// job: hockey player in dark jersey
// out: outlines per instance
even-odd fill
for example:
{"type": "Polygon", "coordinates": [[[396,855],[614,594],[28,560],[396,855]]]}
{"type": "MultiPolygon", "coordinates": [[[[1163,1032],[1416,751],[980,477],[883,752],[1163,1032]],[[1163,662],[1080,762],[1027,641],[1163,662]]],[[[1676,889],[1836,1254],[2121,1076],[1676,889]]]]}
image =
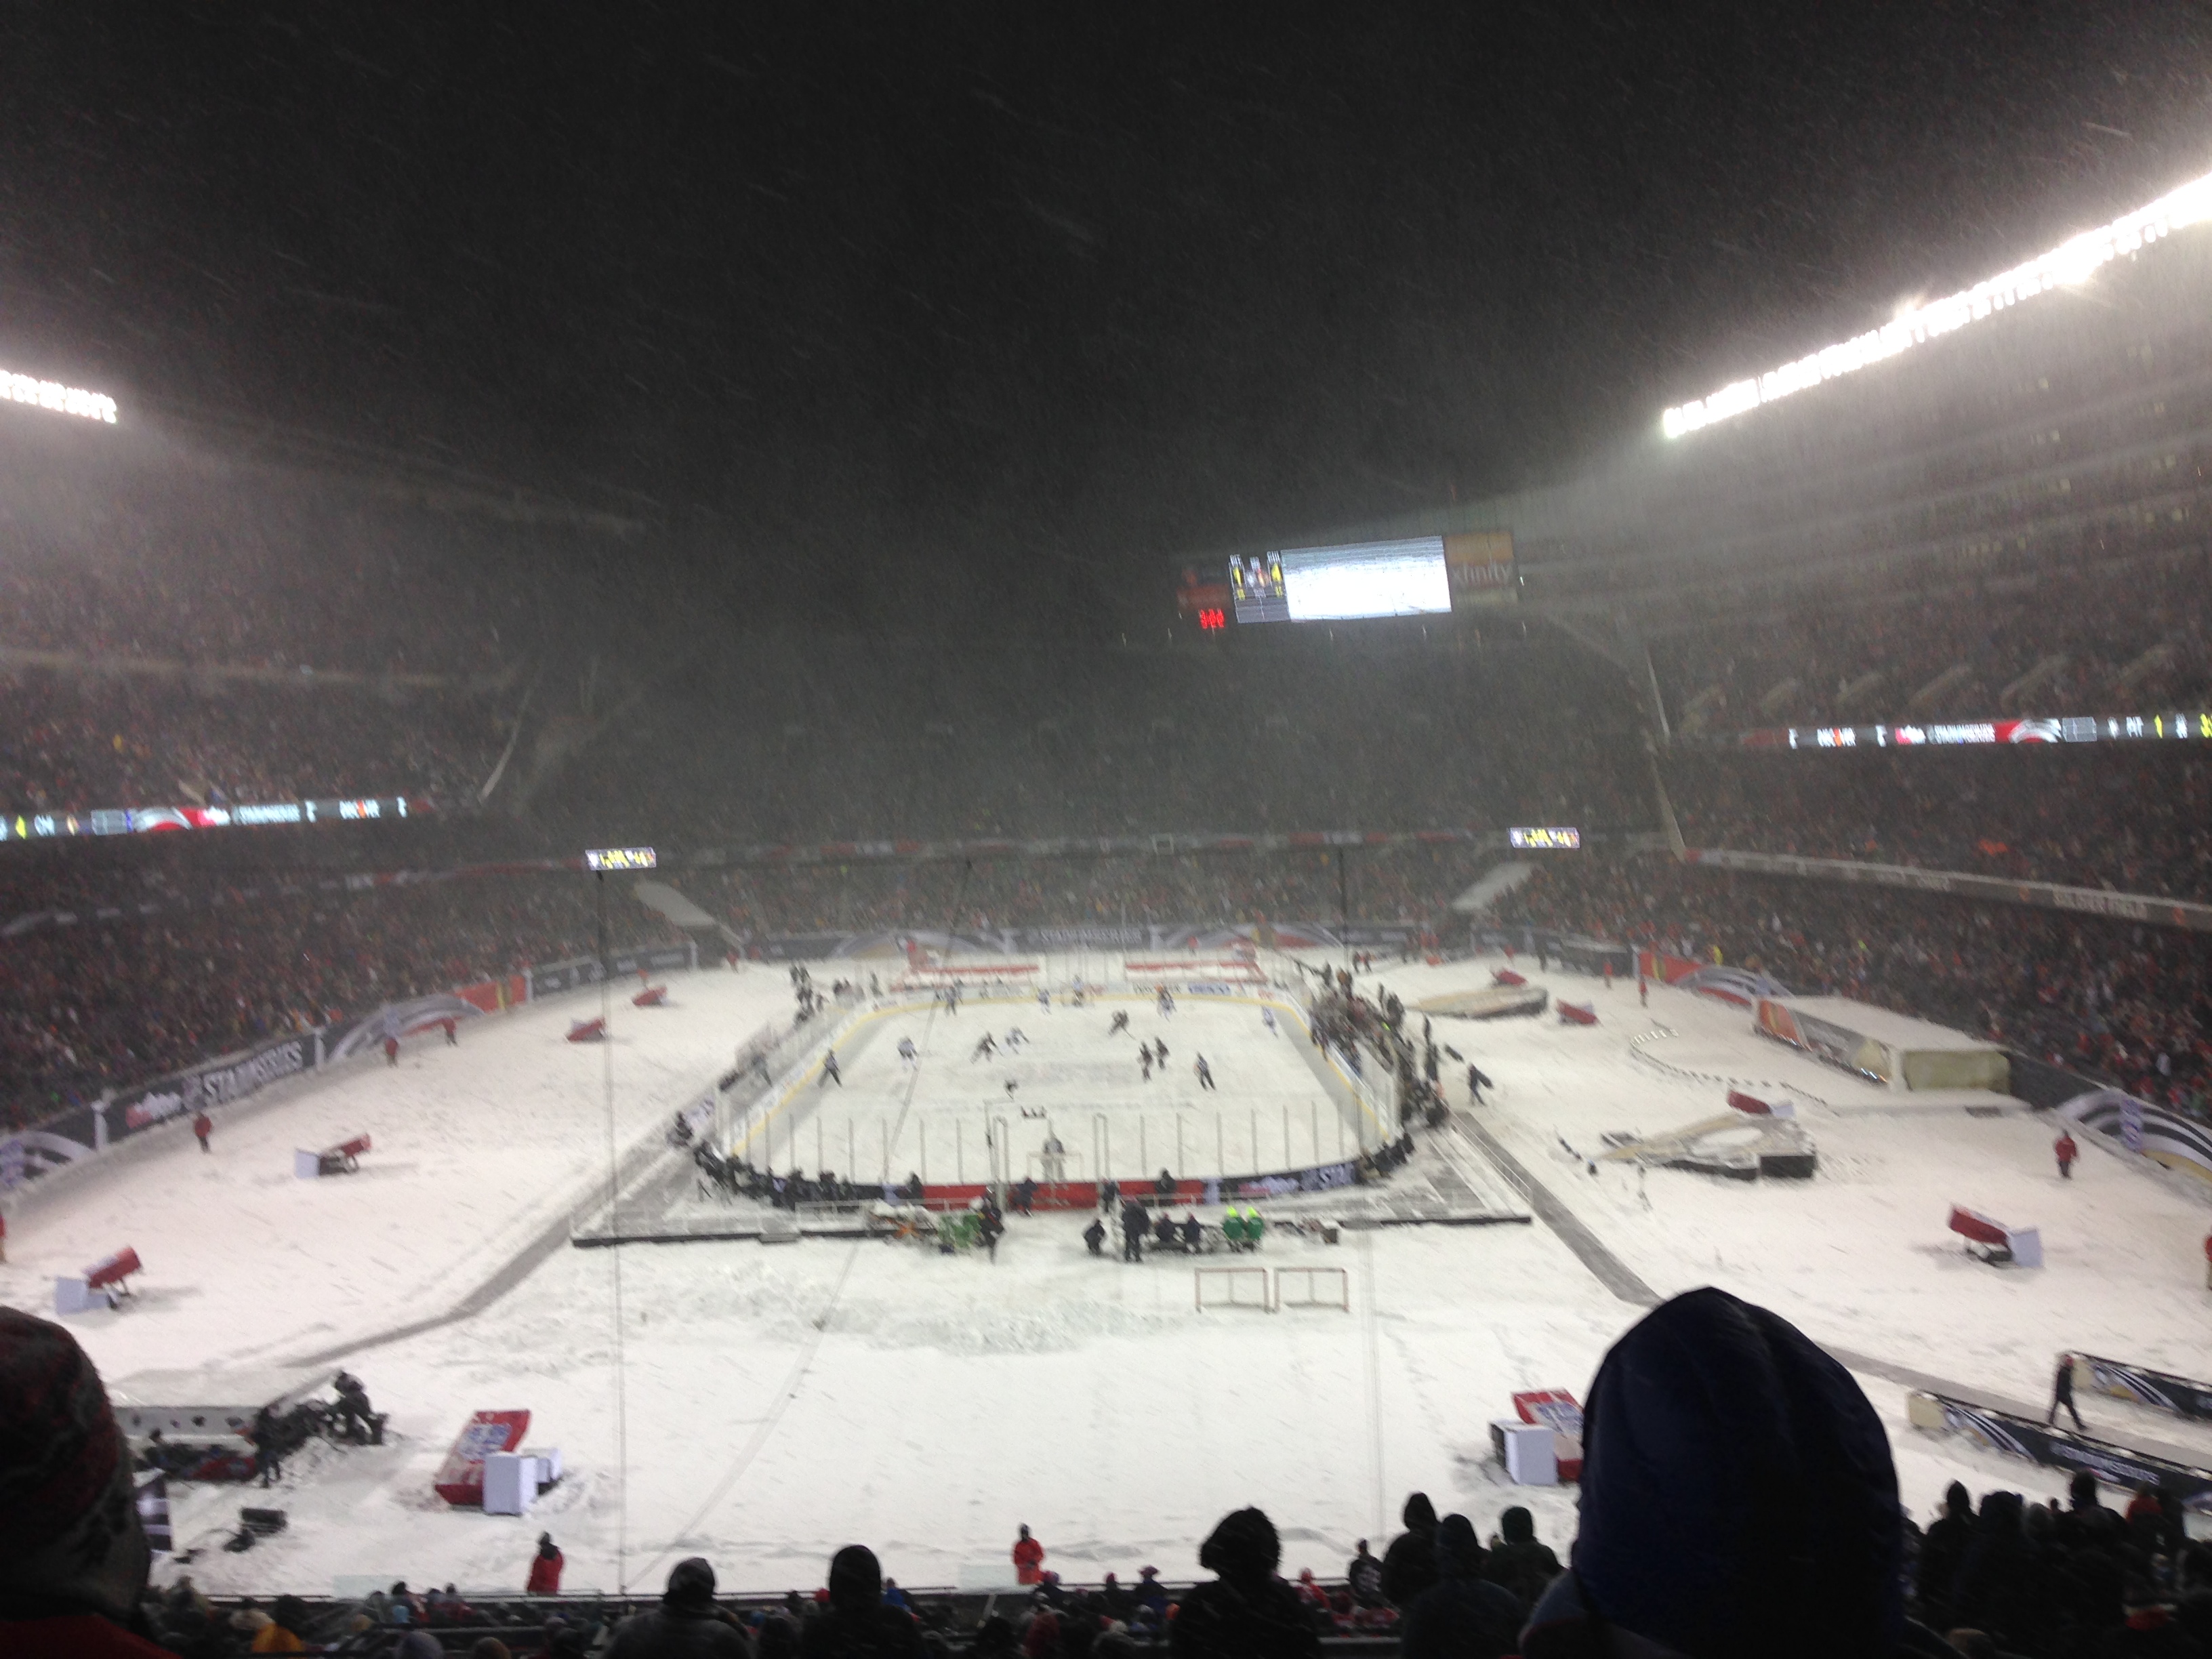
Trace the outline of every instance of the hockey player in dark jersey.
{"type": "Polygon", "coordinates": [[[1109,1026],[1109,1036],[1128,1030],[1130,1016],[1127,1010],[1115,1012],[1109,1026]]]}

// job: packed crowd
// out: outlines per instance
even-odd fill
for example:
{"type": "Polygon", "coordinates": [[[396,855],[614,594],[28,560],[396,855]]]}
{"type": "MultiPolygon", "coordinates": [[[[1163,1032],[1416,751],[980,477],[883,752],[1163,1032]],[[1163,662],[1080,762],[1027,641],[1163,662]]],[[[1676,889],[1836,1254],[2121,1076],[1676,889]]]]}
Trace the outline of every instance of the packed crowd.
{"type": "Polygon", "coordinates": [[[1844,603],[1831,596],[1808,596],[1788,614],[1749,623],[1735,615],[1653,642],[1651,651],[1670,719],[1679,732],[1724,733],[1759,727],[1989,719],[2007,715],[2122,714],[2205,707],[2212,688],[2212,657],[2204,642],[2212,613],[2202,549],[2145,561],[2127,571],[2047,569],[1911,604],[1844,603]],[[2008,700],[2004,694],[2031,672],[2034,678],[2008,700]]]}
{"type": "Polygon", "coordinates": [[[532,633],[533,578],[545,573],[546,536],[487,520],[399,508],[390,502],[257,475],[245,479],[179,467],[134,467],[125,461],[80,471],[22,453],[0,466],[0,647],[121,657],[380,673],[392,671],[467,676],[491,671],[513,656],[532,633]]]}
{"type": "Polygon", "coordinates": [[[1619,860],[1587,858],[1547,865],[1495,908],[1499,922],[1643,945],[1771,974],[1795,992],[1848,996],[1992,1037],[2035,1058],[2201,1115],[2212,1115],[2212,942],[2195,934],[2034,909],[1797,879],[1729,873],[1657,857],[1619,860]]]}
{"type": "Polygon", "coordinates": [[[1900,1504],[1888,1434],[1850,1373],[1779,1316],[1710,1287],[1663,1303],[1613,1343],[1587,1390],[1577,1529],[1564,1563],[1516,1505],[1487,1534],[1416,1492],[1402,1508],[1403,1529],[1378,1557],[1360,1540],[1339,1582],[1304,1565],[1286,1577],[1282,1531],[1257,1507],[1229,1513],[1195,1552],[1206,1579],[1176,1592],[1149,1565],[1127,1585],[1110,1572],[1095,1589],[1062,1583],[1042,1540],[1019,1527],[1008,1565],[1026,1593],[982,1606],[902,1590],[865,1545],[838,1549],[813,1595],[726,1598],[703,1557],[678,1563],[657,1604],[558,1597],[564,1558],[550,1534],[541,1534],[518,1597],[392,1588],[351,1603],[210,1601],[183,1575],[155,1590],[133,1493],[134,1474],[99,1377],[66,1329],[12,1309],[0,1313],[0,1650],[22,1659],[222,1659],[247,1652],[619,1658],[973,1655],[983,1659],[1122,1659],[1162,1642],[1175,1659],[1320,1655],[1328,1636],[1395,1634],[1407,1659],[1571,1659],[1599,1654],[1841,1659],[2018,1655],[2023,1659],[2191,1658],[2212,1649],[2212,1547],[2185,1538],[2178,1494],[2139,1486],[2120,1512],[2104,1505],[2094,1476],[2076,1474],[2063,1503],[1954,1486],[1924,1530],[1900,1504]]]}
{"type": "MultiPolygon", "coordinates": [[[[413,886],[214,894],[148,915],[90,916],[0,939],[0,1121],[19,1128],[117,1086],[389,1002],[594,951],[598,935],[593,890],[580,877],[547,875],[459,878],[413,886]]],[[[617,944],[681,937],[643,906],[625,904],[617,944]]]]}
{"type": "Polygon", "coordinates": [[[506,738],[489,704],[459,693],[386,695],[356,687],[200,683],[189,678],[58,675],[36,670],[0,677],[0,809],[9,812],[82,812],[112,807],[234,804],[356,796],[427,796],[450,805],[471,802],[495,763],[506,738]]]}
{"type": "Polygon", "coordinates": [[[741,933],[753,936],[881,930],[1237,923],[1294,921],[1330,923],[1340,919],[1440,924],[1451,902],[1497,857],[1494,851],[1451,844],[1347,849],[1341,890],[1334,853],[1320,851],[1212,854],[768,866],[691,872],[678,878],[685,891],[741,933]]]}
{"type": "Polygon", "coordinates": [[[1671,757],[1665,772],[1685,842],[1692,846],[1861,860],[2195,900],[2212,899],[2212,766],[2185,746],[2149,744],[1964,750],[1671,757]]]}
{"type": "Polygon", "coordinates": [[[672,688],[626,720],[619,744],[595,744],[564,781],[563,793],[589,802],[609,832],[641,834],[674,823],[713,846],[865,839],[1120,835],[1178,830],[1273,831],[1559,823],[1602,830],[1650,828],[1655,820],[1632,696],[1554,640],[1478,653],[1411,648],[1139,653],[1067,645],[1053,652],[919,653],[870,641],[747,641],[732,649],[731,672],[672,688]]]}

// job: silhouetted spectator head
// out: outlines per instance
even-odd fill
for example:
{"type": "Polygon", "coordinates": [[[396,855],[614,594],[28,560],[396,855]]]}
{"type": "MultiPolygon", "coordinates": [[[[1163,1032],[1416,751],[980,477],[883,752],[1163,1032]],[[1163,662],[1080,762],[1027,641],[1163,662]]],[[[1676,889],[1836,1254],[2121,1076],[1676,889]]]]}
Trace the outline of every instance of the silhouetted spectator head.
{"type": "Polygon", "coordinates": [[[122,1625],[131,1620],[148,1577],[151,1556],[137,1514],[131,1462],[97,1371],[71,1334],[60,1326],[0,1306],[0,1595],[33,1598],[60,1611],[95,1613],[122,1625]]]}
{"type": "Polygon", "coordinates": [[[710,1564],[702,1558],[693,1557],[679,1561],[671,1571],[663,1600],[669,1607],[696,1610],[712,1604],[717,1578],[710,1564]]]}
{"type": "Polygon", "coordinates": [[[1533,1518],[1529,1510],[1518,1505],[1504,1510],[1499,1517],[1500,1535],[1505,1543],[1533,1542],[1535,1535],[1533,1518]]]}
{"type": "MultiPolygon", "coordinates": [[[[1949,1516],[1960,1520],[1972,1520],[1974,1513],[1973,1502],[1968,1488],[1961,1482],[1954,1480],[1947,1488],[1945,1497],[1945,1510],[1949,1516]]],[[[2076,1507],[2080,1506],[2082,1475],[2076,1475],[2073,1486],[2076,1507]]],[[[2089,1497],[2094,1501],[2095,1487],[2094,1477],[2087,1477],[2089,1497]]]]}
{"type": "Polygon", "coordinates": [[[1403,1523],[1410,1531],[1432,1531],[1437,1526],[1437,1518],[1432,1503],[1425,1492],[1414,1492],[1406,1500],[1401,1516],[1403,1523]]]}
{"type": "Polygon", "coordinates": [[[798,1632],[791,1619],[780,1613],[771,1613],[762,1620],[756,1635],[756,1650],[758,1659],[793,1659],[798,1650],[798,1632]]]}
{"type": "Polygon", "coordinates": [[[1437,1563],[1441,1577],[1472,1577],[1480,1575],[1485,1555],[1472,1524],[1464,1515],[1454,1514],[1443,1517],[1437,1530],[1437,1563]]]}
{"type": "Polygon", "coordinates": [[[1613,1346],[1592,1383],[1586,1411],[1579,1528],[1571,1567],[1542,1596],[1522,1645],[1536,1659],[1599,1622],[1700,1659],[1748,1659],[1786,1650],[1804,1659],[1868,1659],[1893,1651],[1903,1635],[1902,1522],[1890,1449],[1881,1421],[1849,1373],[1783,1318],[1710,1287],[1677,1297],[1652,1312],[1613,1346]]]}
{"type": "Polygon", "coordinates": [[[1202,1545],[1199,1553],[1200,1565],[1240,1586],[1266,1583],[1273,1577],[1281,1555],[1277,1531],[1266,1514],[1256,1507],[1248,1507],[1227,1515],[1202,1545]]]}
{"type": "Polygon", "coordinates": [[[841,1610],[857,1612],[877,1606],[882,1601],[883,1583],[878,1559],[865,1546],[853,1545],[842,1547],[832,1558],[828,1574],[828,1591],[831,1606],[841,1610]]]}

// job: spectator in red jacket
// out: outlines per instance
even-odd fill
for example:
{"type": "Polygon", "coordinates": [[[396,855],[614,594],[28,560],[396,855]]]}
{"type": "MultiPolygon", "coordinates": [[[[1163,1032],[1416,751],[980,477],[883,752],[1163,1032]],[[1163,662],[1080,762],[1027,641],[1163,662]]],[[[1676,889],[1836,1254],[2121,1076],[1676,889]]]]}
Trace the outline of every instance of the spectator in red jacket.
{"type": "Polygon", "coordinates": [[[2063,1130],[2054,1144],[2054,1151],[2061,1178],[2070,1179],[2071,1168],[2078,1155],[2078,1146],[2069,1132],[2063,1130]]]}
{"type": "MultiPolygon", "coordinates": [[[[1018,1527],[1018,1537],[1012,1551],[1012,1559],[1017,1569],[1018,1583],[1024,1585],[1036,1584],[1042,1581],[1042,1565],[1045,1553],[1041,1544],[1031,1536],[1030,1528],[1024,1524],[1018,1527]]],[[[2208,1240],[2208,1254],[2212,1255],[2212,1240],[2208,1240]]]]}
{"type": "Polygon", "coordinates": [[[528,1574],[525,1593],[535,1595],[557,1595],[565,1558],[548,1533],[542,1533],[528,1574]]]}

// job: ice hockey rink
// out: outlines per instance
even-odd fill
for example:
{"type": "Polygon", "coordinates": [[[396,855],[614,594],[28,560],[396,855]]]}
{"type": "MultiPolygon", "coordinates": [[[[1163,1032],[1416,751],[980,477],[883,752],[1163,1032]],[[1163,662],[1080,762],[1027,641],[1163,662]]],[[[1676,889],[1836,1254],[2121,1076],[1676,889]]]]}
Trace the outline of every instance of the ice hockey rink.
{"type": "MultiPolygon", "coordinates": [[[[1870,1111],[1853,1080],[1753,1036],[1745,1012],[1675,990],[1534,974],[1556,996],[1594,1002],[1600,1022],[1436,1020],[1437,1034],[1496,1081],[1480,1108],[1448,1065],[1450,1103],[1478,1127],[1424,1135],[1421,1153],[1498,1192],[1501,1156],[1543,1188],[1580,1232],[1544,1222],[1346,1230],[1334,1246],[1271,1235],[1261,1261],[1346,1268],[1352,1310],[1196,1310],[1189,1261],[1092,1259],[1075,1214],[1014,1218],[995,1261],[865,1238],[568,1248],[566,1227],[604,1189],[611,1156],[651,1146],[673,1111],[708,1094],[738,1042],[792,1006],[781,968],[673,975],[670,1008],[617,1011],[604,1049],[562,1040],[583,1000],[555,1000],[471,1023],[456,1048],[411,1042],[396,1069],[374,1063],[273,1091],[221,1119],[207,1156],[179,1126],[16,1212],[0,1299],[47,1312],[52,1279],[127,1243],[147,1264],[132,1306],[68,1318],[112,1383],[146,1372],[346,1364],[392,1418],[386,1446],[306,1452],[269,1498],[291,1524],[244,1555],[212,1548],[256,1495],[233,1486],[174,1487],[175,1532],[202,1586],[255,1592],[397,1578],[516,1589],[539,1529],[561,1540],[572,1589],[656,1586],[678,1556],[705,1553],[733,1588],[811,1589],[839,1545],[868,1541],[902,1583],[953,1584],[997,1562],[1026,1522],[1070,1578],[1156,1565],[1170,1579],[1196,1576],[1195,1545],[1226,1509],[1258,1503],[1283,1529],[1285,1569],[1340,1570],[1357,1538],[1383,1539],[1413,1488],[1489,1528],[1505,1504],[1527,1503],[1547,1539],[1571,1533],[1572,1491],[1506,1486],[1487,1431],[1517,1389],[1585,1389],[1605,1348],[1656,1297],[1712,1283],[1778,1310],[1850,1362],[1890,1428],[1905,1502],[1924,1520],[1950,1479],[2051,1496],[2057,1476],[1907,1427],[1905,1372],[2041,1407],[2056,1352],[2076,1348],[2203,1375],[2204,1196],[2091,1143],[2071,1182],[2057,1179],[2046,1121],[2021,1109],[1870,1111]],[[1645,1134],[1713,1117],[1730,1085],[1791,1092],[1820,1155],[1814,1180],[1748,1183],[1601,1161],[1607,1134],[1645,1134]],[[568,1474],[526,1518],[451,1510],[430,1492],[432,1472],[471,1412],[527,1407],[533,1444],[561,1448],[568,1474]],[[1954,1201],[2043,1229],[2047,1266],[2030,1273],[1977,1264],[1944,1226],[1954,1201]],[[368,1131],[376,1149],[354,1177],[295,1181],[291,1153],[368,1131]]],[[[1182,1000],[1164,1020],[1142,994],[1045,1012],[1020,999],[841,1015],[841,1089],[799,1057],[760,1111],[726,1126],[807,1168],[913,1169],[927,1125],[932,1181],[983,1179],[995,1150],[1021,1174],[1049,1130],[1077,1157],[1177,1168],[1194,1176],[1329,1153],[1361,1125],[1293,1024],[1264,1025],[1259,996],[1182,1000]],[[1166,1040],[1170,1062],[1148,1085],[1134,1066],[1135,1037],[1166,1040]],[[1011,1056],[974,1058],[976,1040],[1019,1025],[1030,1041],[1011,1056]],[[1203,1051],[1219,1086],[1200,1091],[1190,1064],[1203,1051]],[[1135,1033],[1106,1035],[1124,1006],[1135,1033]]],[[[1379,984],[1408,1001],[1488,982],[1495,960],[1384,968],[1379,984]]],[[[2091,1426],[2153,1433],[2212,1457],[2212,1435],[2085,1396],[2091,1426]]]]}

